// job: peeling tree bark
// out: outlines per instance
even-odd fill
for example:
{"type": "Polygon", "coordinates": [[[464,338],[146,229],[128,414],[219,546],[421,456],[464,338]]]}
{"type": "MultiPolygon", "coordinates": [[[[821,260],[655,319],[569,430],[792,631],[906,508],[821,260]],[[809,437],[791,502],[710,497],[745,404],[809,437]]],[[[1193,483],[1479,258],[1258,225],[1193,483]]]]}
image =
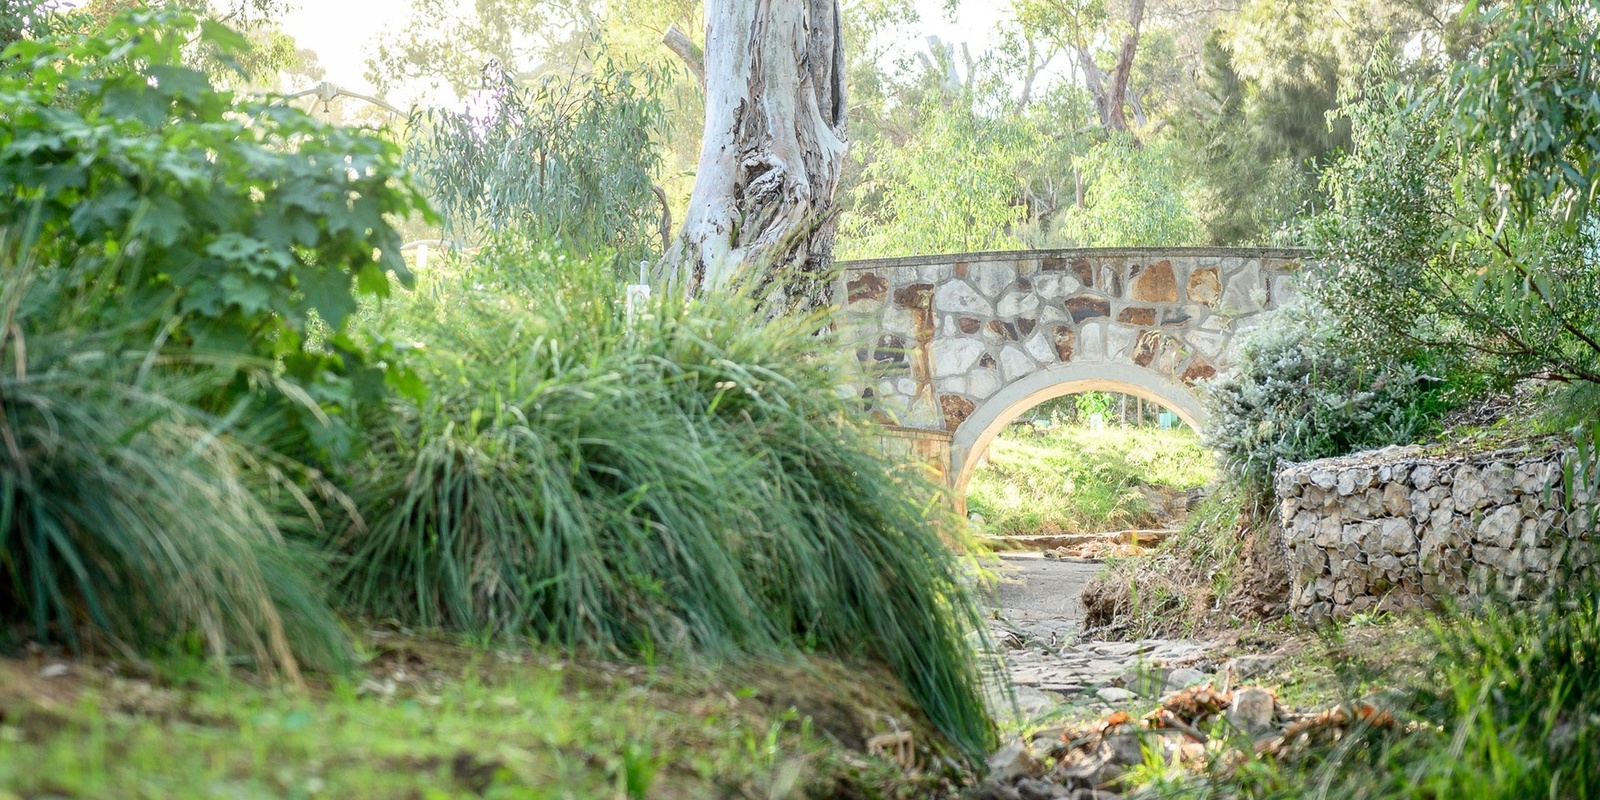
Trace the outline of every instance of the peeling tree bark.
{"type": "Polygon", "coordinates": [[[669,279],[692,294],[725,286],[742,270],[748,270],[768,315],[807,311],[831,303],[828,280],[835,228],[834,200],[846,148],[844,70],[838,0],[708,0],[705,57],[706,122],[696,181],[678,238],[662,262],[669,279]]]}

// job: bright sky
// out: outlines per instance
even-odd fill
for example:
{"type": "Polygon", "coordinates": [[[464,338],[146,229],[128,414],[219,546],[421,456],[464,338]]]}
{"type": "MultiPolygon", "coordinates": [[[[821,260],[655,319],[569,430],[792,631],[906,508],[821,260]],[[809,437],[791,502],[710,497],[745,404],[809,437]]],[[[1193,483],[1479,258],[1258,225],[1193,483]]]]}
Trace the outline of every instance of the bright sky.
{"type": "MultiPolygon", "coordinates": [[[[326,72],[325,80],[358,91],[368,91],[372,88],[363,76],[371,45],[385,28],[403,24],[410,4],[403,0],[299,0],[282,24],[301,46],[316,51],[326,72]]],[[[948,19],[943,9],[944,0],[916,0],[922,22],[905,32],[908,43],[920,49],[924,37],[935,34],[948,43],[968,42],[976,52],[984,49],[997,20],[1009,12],[1009,3],[1004,0],[962,0],[955,22],[948,19]]],[[[470,5],[470,0],[458,0],[464,6],[470,5]]]]}

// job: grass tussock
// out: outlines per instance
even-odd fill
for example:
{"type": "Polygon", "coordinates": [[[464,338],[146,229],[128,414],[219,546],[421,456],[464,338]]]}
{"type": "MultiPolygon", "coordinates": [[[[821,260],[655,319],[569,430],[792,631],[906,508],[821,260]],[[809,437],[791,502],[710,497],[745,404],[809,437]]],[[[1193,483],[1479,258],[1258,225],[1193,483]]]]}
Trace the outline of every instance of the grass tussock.
{"type": "Polygon", "coordinates": [[[1060,424],[1041,429],[1030,426],[1012,426],[990,445],[986,464],[973,475],[967,499],[969,509],[983,517],[985,529],[996,534],[1086,533],[1156,525],[1164,514],[1140,488],[1179,491],[1209,484],[1215,476],[1214,461],[1192,430],[1139,427],[1111,427],[1100,430],[1060,424]]]}
{"type": "Polygon", "coordinates": [[[348,469],[350,493],[368,517],[368,528],[340,537],[340,588],[356,609],[404,623],[494,635],[525,634],[566,647],[643,655],[814,650],[862,655],[888,664],[938,728],[969,757],[979,757],[992,742],[993,732],[978,692],[979,676],[967,635],[981,624],[945,539],[960,529],[928,486],[877,457],[865,419],[835,395],[840,373],[825,354],[837,351],[804,319],[753,326],[751,306],[735,297],[695,302],[661,298],[630,324],[617,306],[617,288],[602,266],[514,248],[481,260],[494,266],[441,272],[375,322],[391,335],[428,345],[417,371],[433,390],[426,402],[401,404],[371,431],[368,457],[348,469]]]}
{"type": "Polygon", "coordinates": [[[343,662],[347,651],[341,627],[316,588],[314,563],[286,541],[285,526],[305,524],[310,505],[275,456],[254,451],[233,438],[233,420],[201,411],[202,401],[216,391],[223,373],[191,359],[177,361],[160,353],[159,342],[131,350],[117,328],[80,329],[85,318],[103,322],[115,307],[86,293],[67,273],[12,261],[0,286],[0,501],[0,607],[4,622],[29,626],[35,635],[80,647],[102,643],[131,656],[168,651],[204,653],[216,664],[245,663],[298,682],[301,663],[330,668],[343,662]],[[282,513],[284,503],[297,506],[299,523],[282,513]]]}

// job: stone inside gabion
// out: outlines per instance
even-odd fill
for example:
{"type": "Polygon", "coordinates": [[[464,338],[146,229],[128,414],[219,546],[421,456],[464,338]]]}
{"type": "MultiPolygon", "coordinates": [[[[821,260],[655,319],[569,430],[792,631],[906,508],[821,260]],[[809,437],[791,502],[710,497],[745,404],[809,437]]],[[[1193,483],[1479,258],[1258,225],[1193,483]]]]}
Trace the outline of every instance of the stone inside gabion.
{"type": "Polygon", "coordinates": [[[1481,595],[1491,590],[1518,600],[1534,597],[1547,586],[1553,570],[1564,557],[1570,567],[1594,563],[1590,542],[1578,535],[1584,520],[1569,517],[1564,510],[1561,462],[1568,453],[1558,448],[1532,446],[1504,452],[1447,458],[1428,456],[1418,447],[1393,448],[1287,466],[1277,475],[1275,487],[1290,563],[1292,613],[1314,622],[1377,610],[1437,605],[1440,601],[1481,595]]]}

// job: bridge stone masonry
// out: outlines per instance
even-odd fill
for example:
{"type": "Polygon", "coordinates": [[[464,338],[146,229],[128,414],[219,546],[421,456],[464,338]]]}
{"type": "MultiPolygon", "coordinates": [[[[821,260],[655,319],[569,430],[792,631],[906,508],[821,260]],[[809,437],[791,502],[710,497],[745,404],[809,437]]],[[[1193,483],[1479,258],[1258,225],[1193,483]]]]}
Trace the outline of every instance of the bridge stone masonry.
{"type": "Polygon", "coordinates": [[[1292,298],[1301,250],[1212,248],[1029,250],[1025,251],[923,256],[840,263],[836,286],[842,332],[868,370],[861,384],[851,388],[870,403],[904,451],[932,462],[960,500],[980,455],[1004,426],[1027,409],[1053,397],[1087,391],[1117,391],[1159,403],[1199,430],[1206,417],[1193,386],[1227,366],[1232,338],[1259,314],[1292,298]]]}

